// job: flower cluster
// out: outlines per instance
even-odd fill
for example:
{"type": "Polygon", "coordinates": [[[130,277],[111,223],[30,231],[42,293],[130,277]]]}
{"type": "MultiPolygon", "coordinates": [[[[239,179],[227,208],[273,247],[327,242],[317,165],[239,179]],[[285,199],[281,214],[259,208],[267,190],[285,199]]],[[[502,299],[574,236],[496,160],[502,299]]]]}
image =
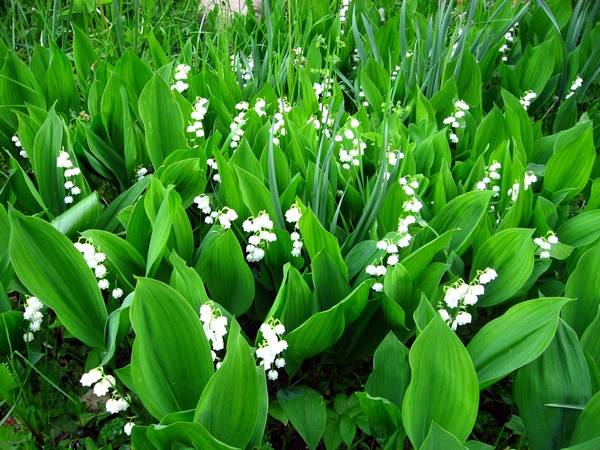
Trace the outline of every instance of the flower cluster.
{"type": "Polygon", "coordinates": [[[269,319],[268,323],[263,323],[260,327],[260,332],[264,339],[256,350],[256,355],[259,360],[259,366],[262,366],[267,374],[268,379],[273,381],[278,379],[279,375],[277,369],[285,367],[285,360],[281,355],[288,347],[287,341],[280,339],[285,332],[285,327],[279,320],[273,319],[269,319]]]}
{"type": "Polygon", "coordinates": [[[215,172],[212,177],[213,181],[220,183],[221,180],[218,171],[218,165],[216,161],[212,158],[208,158],[210,159],[207,159],[207,164],[211,170],[212,169],[215,172]]]}
{"type": "Polygon", "coordinates": [[[306,62],[307,60],[305,56],[303,56],[303,50],[301,47],[297,47],[292,49],[293,60],[292,61],[293,65],[299,66],[303,66],[306,62]]]}
{"type": "Polygon", "coordinates": [[[331,114],[329,108],[326,104],[320,104],[319,109],[320,115],[320,119],[313,115],[309,118],[307,123],[311,124],[316,130],[320,130],[322,127],[324,135],[328,138],[332,137],[331,136],[331,128],[334,123],[334,119],[331,114]]]}
{"type": "Polygon", "coordinates": [[[207,113],[208,102],[209,102],[207,98],[198,97],[194,106],[191,116],[192,122],[188,125],[187,130],[188,133],[193,133],[196,137],[200,138],[205,136],[205,134],[202,121],[207,113]]]}
{"type": "Polygon", "coordinates": [[[389,266],[395,266],[399,261],[399,249],[408,247],[412,239],[409,229],[410,225],[415,224],[417,219],[412,215],[408,215],[399,219],[398,230],[396,235],[391,238],[380,240],[377,244],[377,249],[385,251],[385,255],[377,259],[376,264],[369,264],[365,270],[367,274],[377,278],[377,281],[372,285],[372,289],[377,292],[382,292],[384,287],[382,278],[386,275],[389,266]]]}
{"type": "Polygon", "coordinates": [[[541,259],[549,259],[551,255],[550,253],[552,246],[553,246],[559,243],[559,240],[555,233],[550,231],[543,237],[536,237],[533,241],[538,247],[540,251],[539,255],[541,259]]]}
{"type": "Polygon", "coordinates": [[[368,107],[369,105],[368,101],[366,100],[366,96],[365,92],[361,89],[358,94],[359,99],[361,99],[361,103],[364,108],[368,107]]]}
{"type": "Polygon", "coordinates": [[[461,119],[463,119],[466,113],[469,109],[469,105],[460,99],[455,102],[454,107],[455,107],[454,112],[443,120],[443,124],[452,126],[449,133],[449,141],[455,144],[459,141],[457,134],[453,130],[461,127],[461,119]]]}
{"type": "Polygon", "coordinates": [[[537,96],[537,94],[533,91],[529,90],[524,93],[524,94],[520,99],[519,101],[525,110],[527,110],[531,103],[537,96]]]}
{"type": "Polygon", "coordinates": [[[22,158],[27,159],[28,155],[26,151],[22,148],[22,144],[18,136],[16,134],[12,136],[11,140],[16,148],[19,149],[19,154],[22,158]]]}
{"type": "Polygon", "coordinates": [[[384,174],[386,182],[390,178],[391,174],[390,170],[392,170],[397,164],[399,160],[404,159],[405,155],[401,150],[392,150],[390,144],[386,153],[387,163],[386,173],[384,174]]]}
{"type": "Polygon", "coordinates": [[[259,117],[263,117],[267,114],[265,110],[266,105],[266,101],[262,98],[257,98],[255,102],[255,104],[253,108],[255,112],[259,117]]]}
{"type": "Polygon", "coordinates": [[[235,105],[235,107],[239,112],[234,118],[232,123],[230,125],[232,135],[232,139],[230,143],[230,148],[237,148],[243,136],[244,132],[243,127],[246,123],[246,114],[248,110],[249,106],[248,102],[242,101],[235,105]]]}
{"type": "Polygon", "coordinates": [[[210,198],[207,194],[194,197],[193,201],[206,217],[204,218],[204,222],[208,224],[213,224],[215,221],[225,229],[230,229],[233,221],[237,220],[238,216],[237,212],[231,208],[225,207],[220,210],[212,210],[210,203],[210,198]]]}
{"type": "Polygon", "coordinates": [[[28,330],[23,336],[24,342],[31,342],[34,338],[34,333],[40,330],[41,325],[43,318],[43,313],[41,312],[43,305],[37,297],[31,295],[26,301],[25,309],[23,315],[24,319],[29,322],[28,330]]]}
{"type": "Polygon", "coordinates": [[[247,59],[241,58],[236,54],[231,54],[231,65],[234,70],[238,70],[239,68],[239,73],[243,81],[243,86],[246,86],[252,78],[252,74],[254,69],[254,61],[252,55],[247,59]]]}
{"type": "MultiPolygon", "coordinates": [[[[75,248],[82,254],[89,268],[93,270],[95,275],[98,280],[98,287],[103,290],[109,289],[110,285],[109,281],[105,278],[108,273],[107,267],[103,264],[106,260],[106,255],[101,252],[97,252],[93,245],[89,242],[78,242],[74,243],[75,248]]],[[[117,298],[123,295],[121,290],[113,290],[113,297],[115,293],[119,296],[117,298]]]]}
{"type": "Polygon", "coordinates": [[[458,326],[462,326],[471,322],[472,318],[471,314],[466,311],[466,307],[475,305],[479,297],[483,295],[485,291],[484,286],[497,278],[497,274],[495,270],[488,267],[483,271],[479,271],[476,277],[468,285],[464,280],[459,278],[452,286],[446,288],[443,302],[440,306],[438,312],[444,321],[451,326],[452,330],[456,330],[458,326]]]}
{"type": "Polygon", "coordinates": [[[360,122],[355,118],[350,119],[350,128],[345,129],[335,136],[334,140],[342,145],[339,151],[339,159],[343,169],[350,170],[351,168],[360,166],[360,159],[366,148],[366,144],[357,137],[356,129],[360,126],[360,122]]]}
{"type": "Polygon", "coordinates": [[[406,196],[408,197],[406,201],[404,201],[402,206],[403,210],[407,213],[418,213],[422,209],[423,205],[417,198],[416,192],[419,187],[419,183],[417,179],[413,177],[408,178],[406,177],[401,177],[399,181],[406,196]]]}
{"type": "Polygon", "coordinates": [[[323,99],[324,100],[332,96],[333,93],[334,79],[327,76],[325,76],[322,83],[316,83],[318,82],[313,83],[313,89],[316,96],[318,100],[323,99]]]}
{"type": "Polygon", "coordinates": [[[148,169],[145,167],[142,166],[138,168],[136,172],[136,177],[137,181],[139,181],[145,177],[148,173],[148,169]]]}
{"type": "Polygon", "coordinates": [[[199,313],[204,332],[212,348],[211,353],[213,362],[216,362],[217,370],[221,364],[220,359],[217,355],[217,352],[224,350],[224,338],[228,332],[226,328],[228,323],[227,317],[221,314],[220,310],[216,309],[211,301],[201,305],[199,313]]]}
{"type": "Polygon", "coordinates": [[[128,436],[130,436],[133,428],[135,424],[132,422],[128,422],[124,425],[123,429],[124,433],[128,436]]]}
{"type": "Polygon", "coordinates": [[[573,83],[572,84],[569,89],[569,91],[565,98],[566,99],[568,99],[573,96],[576,91],[582,86],[583,80],[580,76],[577,76],[573,83]]]}
{"type": "Polygon", "coordinates": [[[70,158],[70,155],[65,151],[60,151],[56,163],[58,168],[64,168],[64,176],[65,180],[64,187],[70,193],[64,197],[64,204],[72,204],[74,200],[74,196],[78,196],[81,192],[80,188],[75,185],[72,178],[80,174],[81,172],[79,168],[74,166],[70,158]]]}
{"type": "Polygon", "coordinates": [[[188,78],[188,74],[192,68],[188,65],[182,64],[177,64],[175,71],[174,79],[175,77],[175,83],[171,85],[171,89],[181,93],[185,92],[189,88],[189,84],[186,82],[188,78]]]}
{"type": "Polygon", "coordinates": [[[392,71],[391,74],[391,80],[392,82],[396,81],[397,78],[401,68],[399,65],[396,65],[392,71]]]}
{"type": "Polygon", "coordinates": [[[515,32],[516,23],[515,26],[511,27],[505,34],[504,37],[506,41],[499,49],[499,51],[502,56],[501,58],[502,62],[506,62],[508,59],[507,55],[510,50],[509,42],[511,45],[514,41],[514,37],[513,33],[515,32]]]}
{"type": "Polygon", "coordinates": [[[359,52],[357,48],[354,48],[354,49],[351,55],[352,63],[352,70],[356,70],[361,60],[360,61],[360,56],[359,52]]]}
{"type": "Polygon", "coordinates": [[[500,169],[501,171],[501,163],[494,161],[490,165],[486,167],[484,176],[482,180],[476,183],[476,190],[487,190],[491,187],[494,197],[498,197],[500,193],[500,187],[497,183],[501,178],[500,169]]]}
{"type": "Polygon", "coordinates": [[[101,367],[97,367],[82,375],[80,381],[83,386],[88,387],[93,385],[93,392],[97,397],[102,397],[110,393],[111,398],[106,401],[105,407],[107,412],[111,414],[115,414],[128,409],[129,405],[128,401],[117,393],[116,388],[116,379],[111,375],[106,375],[101,367]]]}
{"type": "Polygon", "coordinates": [[[274,114],[272,123],[270,131],[272,135],[272,141],[274,145],[280,145],[280,136],[284,136],[286,134],[284,114],[286,114],[291,111],[291,107],[288,103],[285,98],[278,98],[278,111],[274,114]]]}
{"type": "Polygon", "coordinates": [[[300,257],[303,246],[300,235],[298,231],[298,224],[302,216],[302,213],[300,209],[297,205],[292,205],[285,213],[285,218],[287,222],[294,225],[294,231],[290,235],[292,242],[293,247],[291,253],[293,257],[300,257]]]}
{"type": "Polygon", "coordinates": [[[343,24],[346,22],[347,18],[347,13],[349,8],[349,4],[350,0],[341,0],[340,17],[340,24],[342,25],[340,31],[341,34],[344,34],[343,24]]]}
{"type": "MultiPolygon", "coordinates": [[[[383,291],[384,286],[382,278],[386,275],[387,271],[387,267],[381,263],[379,264],[370,264],[365,268],[366,273],[372,276],[377,278],[377,280],[371,287],[374,291],[379,292],[383,291]]],[[[388,245],[386,241],[379,241],[377,246],[381,249],[381,247],[387,247],[388,245]]]]}
{"type": "Polygon", "coordinates": [[[245,259],[249,262],[258,262],[264,258],[265,252],[262,244],[267,243],[275,242],[277,238],[276,234],[272,231],[274,225],[267,212],[261,211],[255,218],[250,217],[243,222],[242,227],[244,231],[251,234],[248,240],[248,244],[246,248],[247,255],[245,259]]]}
{"type": "MultiPolygon", "coordinates": [[[[520,183],[516,179],[512,186],[508,189],[507,193],[510,197],[513,202],[517,201],[520,191],[520,183]]],[[[527,171],[524,176],[523,185],[525,191],[527,191],[531,185],[537,181],[537,177],[532,171],[527,171]]]]}

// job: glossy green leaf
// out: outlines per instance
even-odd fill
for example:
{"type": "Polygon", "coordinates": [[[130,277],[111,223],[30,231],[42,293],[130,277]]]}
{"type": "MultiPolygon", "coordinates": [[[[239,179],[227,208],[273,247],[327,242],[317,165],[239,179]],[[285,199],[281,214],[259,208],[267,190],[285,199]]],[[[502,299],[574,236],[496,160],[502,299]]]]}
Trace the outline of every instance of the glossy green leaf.
{"type": "Polygon", "coordinates": [[[370,434],[381,440],[387,440],[398,430],[402,428],[402,418],[400,410],[395,404],[384,398],[378,397],[374,397],[364,392],[360,392],[355,394],[359,401],[362,410],[366,417],[370,434]]]}
{"type": "Polygon", "coordinates": [[[125,240],[116,235],[103,230],[88,230],[81,234],[93,243],[93,245],[106,255],[110,272],[116,276],[122,287],[126,286],[133,290],[135,283],[135,277],[144,275],[145,264],[144,260],[134,247],[125,240]]]}
{"type": "Polygon", "coordinates": [[[216,231],[219,235],[205,247],[201,249],[196,268],[205,283],[211,298],[227,309],[232,314],[239,315],[248,310],[254,297],[254,281],[252,273],[245,260],[239,243],[231,230],[221,231],[216,231]]]}
{"type": "Polygon", "coordinates": [[[592,125],[590,120],[577,125],[572,129],[565,131],[555,142],[553,155],[547,163],[544,179],[544,188],[550,191],[556,195],[565,193],[564,200],[572,198],[584,188],[587,183],[593,167],[596,155],[593,139],[592,125]]]}
{"type": "Polygon", "coordinates": [[[144,88],[140,95],[138,108],[140,116],[144,126],[146,148],[153,166],[156,170],[166,157],[175,150],[186,148],[185,128],[181,111],[168,85],[167,85],[156,72],[153,77],[144,88]]]}
{"type": "Polygon", "coordinates": [[[471,271],[471,279],[476,276],[478,270],[483,271],[489,267],[495,270],[498,274],[497,278],[488,284],[485,288],[485,292],[477,304],[484,306],[491,306],[507,300],[518,292],[527,282],[533,271],[536,248],[532,240],[533,230],[510,228],[499,232],[488,238],[475,254],[471,271]]]}
{"type": "MultiPolygon", "coordinates": [[[[197,405],[194,420],[200,423],[215,437],[225,443],[237,447],[244,448],[252,437],[258,416],[260,386],[253,353],[236,324],[231,326],[227,343],[227,352],[221,366],[211,378],[203,392],[197,405]],[[216,408],[215,405],[230,405],[226,408],[216,408]]],[[[260,376],[265,377],[264,371],[260,376]]]]}
{"type": "Polygon", "coordinates": [[[287,390],[280,390],[277,394],[277,399],[279,404],[287,417],[306,443],[309,449],[315,450],[325,430],[327,414],[324,400],[320,394],[309,387],[302,386],[298,386],[287,390]]]}
{"type": "Polygon", "coordinates": [[[36,180],[41,197],[52,213],[57,214],[61,212],[65,209],[64,199],[65,195],[63,169],[59,169],[56,164],[59,153],[62,149],[63,131],[63,123],[57,114],[51,109],[46,119],[42,125],[35,138],[32,160],[33,169],[36,175],[36,180]]]}
{"type": "Polygon", "coordinates": [[[547,407],[546,404],[585,404],[591,397],[591,383],[587,364],[576,334],[569,326],[560,320],[555,337],[541,356],[518,371],[514,385],[514,394],[519,413],[525,425],[529,445],[532,450],[544,450],[559,449],[567,445],[580,411],[570,408],[547,407]]]}
{"type": "Polygon", "coordinates": [[[572,445],[580,444],[595,439],[600,438],[600,392],[598,392],[587,403],[581,413],[576,423],[570,443],[572,445]]]}
{"type": "Polygon", "coordinates": [[[187,266],[184,260],[178,256],[174,251],[170,256],[169,260],[173,266],[173,270],[170,281],[170,285],[182,295],[190,304],[195,311],[199,311],[201,305],[209,301],[202,280],[196,270],[187,266]]]}
{"type": "Polygon", "coordinates": [[[565,296],[576,299],[576,301],[566,305],[562,312],[562,318],[581,336],[594,319],[600,306],[600,246],[595,246],[581,256],[574,271],[570,275],[565,288],[565,296]]]}
{"type": "Polygon", "coordinates": [[[468,448],[453,435],[435,423],[434,421],[424,441],[419,450],[465,450],[468,448]]]}
{"type": "Polygon", "coordinates": [[[545,298],[522,302],[512,307],[501,316],[485,324],[468,344],[467,349],[472,359],[478,375],[480,387],[485,388],[517,369],[532,361],[542,354],[554,337],[558,324],[560,311],[570,300],[562,298],[545,298]]]}
{"type": "Polygon", "coordinates": [[[302,360],[320,353],[332,346],[342,335],[347,326],[357,319],[366,306],[371,282],[364,282],[350,293],[346,298],[330,309],[314,314],[305,322],[287,335],[285,339],[288,343],[288,348],[286,352],[286,358],[288,362],[285,369],[292,374],[302,360]]]}
{"type": "Polygon", "coordinates": [[[130,312],[132,325],[136,335],[131,356],[131,375],[135,392],[148,412],[159,420],[169,413],[195,408],[205,386],[213,373],[213,363],[208,342],[203,330],[196,311],[174,290],[161,282],[146,278],[139,278],[130,312]]]}
{"type": "Polygon", "coordinates": [[[104,348],[104,329],[107,318],[107,311],[95,278],[82,256],[68,239],[48,223],[38,218],[24,216],[13,209],[10,214],[11,227],[10,248],[11,261],[18,277],[31,293],[39,298],[41,302],[53,309],[60,321],[72,335],[91,347],[104,348]]]}
{"type": "MultiPolygon", "coordinates": [[[[429,223],[430,227],[439,234],[452,230],[456,230],[453,235],[448,248],[460,255],[466,251],[483,217],[487,210],[489,201],[491,197],[491,192],[487,191],[472,191],[457,197],[448,203],[429,223]]],[[[430,240],[433,236],[432,230],[424,229],[415,238],[416,242],[420,244],[430,240]]]]}
{"type": "Polygon", "coordinates": [[[400,408],[402,407],[402,400],[410,379],[410,369],[408,359],[409,351],[396,337],[392,332],[389,332],[376,350],[373,359],[373,370],[366,383],[365,390],[368,394],[374,397],[382,397],[388,400],[400,408]]]}
{"type": "Polygon", "coordinates": [[[96,224],[102,210],[102,206],[99,200],[98,194],[94,192],[75,204],[52,221],[53,226],[62,233],[70,237],[74,237],[77,233],[89,228],[93,228],[96,224]]]}
{"type": "MultiPolygon", "coordinates": [[[[150,425],[146,432],[148,441],[154,445],[157,450],[169,448],[193,448],[199,450],[205,449],[218,450],[236,450],[239,448],[230,446],[220,441],[213,436],[199,423],[187,422],[175,422],[168,425],[150,425]]],[[[138,448],[146,448],[147,443],[142,443],[138,448]]]]}
{"type": "Polygon", "coordinates": [[[339,267],[343,274],[347,276],[348,270],[342,257],[338,241],[335,237],[324,229],[310,208],[302,207],[302,216],[298,224],[304,246],[312,261],[320,251],[325,250],[331,258],[339,267]]]}
{"type": "Polygon", "coordinates": [[[410,350],[409,358],[411,370],[411,381],[404,397],[402,408],[402,418],[408,437],[415,447],[420,447],[424,441],[433,421],[454,435],[460,442],[464,442],[471,432],[477,415],[479,399],[479,388],[476,371],[468,353],[458,338],[440,318],[436,316],[414,342],[410,350]]]}

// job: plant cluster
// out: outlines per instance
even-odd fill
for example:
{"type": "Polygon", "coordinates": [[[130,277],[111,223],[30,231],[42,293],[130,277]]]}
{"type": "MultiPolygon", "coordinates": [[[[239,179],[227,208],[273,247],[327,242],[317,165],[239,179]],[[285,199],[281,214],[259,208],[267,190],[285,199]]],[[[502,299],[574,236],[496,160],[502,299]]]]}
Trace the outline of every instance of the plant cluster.
{"type": "Polygon", "coordinates": [[[190,2],[73,2],[11,2],[1,7],[3,28],[0,32],[0,144],[3,153],[0,195],[0,440],[12,448],[257,449],[465,449],[512,448],[588,450],[600,448],[600,167],[596,144],[599,140],[600,3],[589,0],[566,1],[292,0],[263,2],[259,12],[248,1],[245,16],[188,6],[190,2]]]}

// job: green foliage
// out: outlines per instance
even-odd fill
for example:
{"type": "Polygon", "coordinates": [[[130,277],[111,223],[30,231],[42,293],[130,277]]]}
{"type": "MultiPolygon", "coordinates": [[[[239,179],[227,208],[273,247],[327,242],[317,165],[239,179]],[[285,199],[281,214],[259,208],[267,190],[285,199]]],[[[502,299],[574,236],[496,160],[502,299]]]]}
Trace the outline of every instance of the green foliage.
{"type": "Polygon", "coordinates": [[[431,0],[265,1],[256,10],[248,0],[245,14],[201,7],[196,2],[80,0],[57,2],[26,1],[0,4],[0,326],[0,440],[12,448],[144,448],[255,449],[288,448],[479,449],[483,448],[590,449],[599,448],[600,332],[600,166],[598,162],[600,8],[591,1],[483,2],[436,2],[431,0]]]}

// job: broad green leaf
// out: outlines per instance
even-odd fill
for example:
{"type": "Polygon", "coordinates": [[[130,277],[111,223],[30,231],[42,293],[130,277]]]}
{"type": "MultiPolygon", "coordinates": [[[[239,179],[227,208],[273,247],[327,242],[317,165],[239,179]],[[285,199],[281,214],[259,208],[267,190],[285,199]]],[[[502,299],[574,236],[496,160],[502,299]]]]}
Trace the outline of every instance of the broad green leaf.
{"type": "Polygon", "coordinates": [[[304,323],[284,337],[288,343],[288,348],[286,352],[287,363],[286,368],[289,374],[295,371],[302,360],[320,353],[332,346],[342,335],[346,327],[357,319],[366,306],[371,282],[367,281],[358,286],[346,298],[330,309],[314,314],[304,323]]]}
{"type": "Polygon", "coordinates": [[[173,270],[170,281],[170,285],[182,295],[190,304],[195,311],[199,311],[201,305],[209,301],[202,280],[196,270],[187,266],[184,260],[178,256],[175,252],[172,252],[169,260],[173,266],[173,270]]]}
{"type": "Polygon", "coordinates": [[[570,275],[565,288],[565,296],[571,298],[578,299],[564,306],[562,313],[562,318],[581,336],[594,319],[600,306],[600,246],[596,245],[581,256],[574,271],[570,275]]]}
{"type": "Polygon", "coordinates": [[[510,228],[499,232],[493,235],[484,242],[475,255],[471,271],[471,279],[476,276],[478,269],[482,271],[489,267],[496,270],[498,277],[486,286],[484,295],[479,299],[479,304],[483,306],[491,306],[507,300],[517,293],[527,282],[533,271],[536,247],[532,240],[533,230],[514,228],[510,228]]]}
{"type": "Polygon", "coordinates": [[[136,276],[143,276],[144,272],[145,264],[144,260],[134,247],[125,240],[116,235],[103,230],[87,230],[81,234],[93,243],[93,245],[106,255],[110,272],[114,274],[122,285],[121,287],[126,286],[131,290],[134,290],[136,276]]]}
{"type": "Polygon", "coordinates": [[[581,212],[565,222],[558,228],[557,232],[560,242],[576,247],[580,247],[594,243],[600,239],[600,209],[581,212]]]}
{"type": "Polygon", "coordinates": [[[532,361],[542,354],[554,337],[558,324],[560,311],[569,300],[562,298],[545,298],[522,302],[510,308],[506,313],[484,325],[471,340],[467,347],[478,375],[480,387],[485,388],[517,369],[532,361]]]}
{"type": "Polygon", "coordinates": [[[146,278],[139,278],[130,312],[132,325],[136,335],[131,356],[131,375],[135,392],[148,412],[159,420],[169,413],[195,408],[204,388],[213,373],[213,363],[209,345],[196,311],[174,290],[161,282],[146,278]]]}
{"type": "Polygon", "coordinates": [[[554,339],[541,356],[518,371],[514,385],[514,395],[520,415],[525,425],[529,445],[532,450],[546,450],[559,449],[567,445],[580,411],[570,408],[547,407],[546,404],[586,404],[592,394],[590,377],[587,364],[576,334],[568,325],[561,320],[554,339]]]}
{"type": "MultiPolygon", "coordinates": [[[[61,212],[65,209],[64,197],[65,197],[63,169],[57,168],[57,157],[62,149],[63,131],[63,125],[61,120],[57,114],[51,109],[46,119],[42,125],[35,138],[32,159],[32,164],[40,194],[44,202],[53,214],[57,214],[61,212]]],[[[72,161],[75,162],[71,156],[72,161]]]]}
{"type": "Polygon", "coordinates": [[[321,251],[311,260],[311,265],[315,299],[321,310],[329,309],[347,296],[350,291],[350,286],[342,270],[333,260],[327,251],[321,251]]]}
{"type": "Polygon", "coordinates": [[[71,64],[66,54],[59,49],[53,42],[50,47],[50,62],[46,74],[46,88],[49,104],[55,104],[57,110],[70,116],[71,111],[79,111],[79,94],[76,87],[73,71],[71,64]]]}
{"type": "Polygon", "coordinates": [[[98,219],[97,226],[109,232],[115,232],[120,226],[118,219],[118,214],[125,208],[133,204],[146,188],[152,177],[145,177],[124,191],[111,202],[98,219]]]}
{"type": "Polygon", "coordinates": [[[411,275],[413,279],[423,272],[433,259],[437,253],[447,248],[447,247],[451,240],[454,231],[450,230],[414,251],[401,261],[402,264],[411,275]]]}
{"type": "Polygon", "coordinates": [[[324,229],[310,208],[306,207],[302,207],[302,216],[298,224],[305,248],[311,260],[314,260],[319,252],[326,251],[334,262],[338,265],[343,274],[347,277],[348,270],[342,257],[338,241],[335,237],[324,229]]]}
{"type": "Polygon", "coordinates": [[[146,264],[146,275],[154,274],[163,255],[167,250],[167,246],[173,227],[173,223],[175,219],[175,212],[180,205],[180,198],[172,189],[168,189],[164,196],[156,215],[153,225],[151,237],[148,249],[146,264]]]}
{"type": "Polygon", "coordinates": [[[284,325],[288,333],[294,330],[308,319],[317,309],[315,304],[313,295],[309,287],[302,277],[299,271],[288,263],[285,263],[283,270],[283,279],[276,297],[270,310],[267,315],[267,319],[271,317],[279,319],[284,325]]]}
{"type": "Polygon", "coordinates": [[[467,450],[467,447],[453,435],[435,423],[434,421],[424,441],[419,450],[467,450]]]}
{"type": "Polygon", "coordinates": [[[74,236],[81,231],[95,226],[102,210],[102,206],[99,200],[98,194],[94,192],[75,204],[52,221],[53,226],[62,233],[70,237],[74,236]]]}
{"type": "Polygon", "coordinates": [[[19,279],[32,294],[39,298],[41,302],[53,309],[60,321],[71,334],[89,346],[102,349],[104,345],[104,329],[107,318],[107,311],[94,275],[87,265],[82,255],[76,250],[71,241],[49,224],[41,219],[25,216],[12,209],[10,215],[11,226],[10,249],[11,262],[19,279]]]}
{"type": "MultiPolygon", "coordinates": [[[[465,252],[470,244],[477,229],[488,208],[488,204],[492,194],[490,191],[474,191],[463,194],[457,197],[448,203],[429,223],[430,227],[439,234],[452,230],[456,230],[453,235],[448,248],[455,251],[459,255],[465,252]]],[[[430,241],[433,237],[433,232],[428,229],[423,229],[415,238],[416,242],[421,245],[425,242],[430,241]]]]}
{"type": "Polygon", "coordinates": [[[411,381],[404,397],[402,408],[402,416],[405,429],[410,440],[415,447],[420,447],[424,441],[432,423],[435,422],[454,435],[460,442],[464,442],[471,432],[477,415],[479,399],[479,389],[476,371],[468,353],[458,338],[439,317],[435,317],[417,338],[410,349],[409,358],[411,370],[411,381]]]}
{"type": "MultiPolygon", "coordinates": [[[[200,423],[186,422],[181,421],[165,425],[150,425],[146,432],[147,438],[158,450],[170,448],[186,448],[220,450],[236,450],[239,448],[230,446],[220,441],[213,436],[200,423]]],[[[133,448],[147,448],[145,442],[138,446],[133,448]]]]}
{"type": "Polygon", "coordinates": [[[327,416],[325,403],[322,397],[319,393],[308,387],[302,386],[298,386],[287,390],[279,390],[277,394],[277,399],[279,404],[287,417],[306,443],[309,449],[315,450],[325,430],[327,416]]]}
{"type": "Polygon", "coordinates": [[[572,198],[584,188],[588,181],[596,158],[596,153],[593,140],[592,123],[588,121],[577,125],[572,129],[562,133],[555,142],[553,155],[547,163],[544,179],[544,188],[556,195],[564,194],[563,201],[572,198]]]}
{"type": "Polygon", "coordinates": [[[22,348],[24,343],[23,338],[24,331],[27,331],[28,324],[23,317],[22,311],[13,311],[7,310],[0,313],[0,355],[8,357],[16,350],[22,348]]]}
{"type": "MultiPolygon", "coordinates": [[[[210,379],[203,392],[197,405],[194,420],[202,425],[216,438],[229,445],[244,448],[252,438],[259,408],[259,391],[260,387],[256,365],[252,351],[236,324],[230,326],[226,355],[221,366],[210,379]],[[215,407],[215,405],[228,405],[228,407],[215,407]]],[[[260,376],[265,377],[264,372],[260,376]]]]}
{"type": "Polygon", "coordinates": [[[182,160],[169,163],[160,174],[160,180],[164,186],[173,185],[180,196],[182,200],[182,205],[185,209],[192,204],[194,197],[202,193],[206,184],[206,173],[202,165],[200,158],[188,158],[182,160]]]}
{"type": "Polygon", "coordinates": [[[400,408],[402,407],[402,400],[410,379],[410,369],[408,361],[409,351],[396,337],[392,332],[389,332],[376,350],[373,359],[373,370],[366,383],[365,390],[371,397],[382,397],[388,400],[400,408]]]}
{"type": "Polygon", "coordinates": [[[600,392],[598,392],[588,401],[581,413],[576,423],[570,443],[572,445],[580,444],[600,437],[600,392]]]}
{"type": "Polygon", "coordinates": [[[219,235],[205,247],[201,247],[199,258],[195,267],[205,283],[211,298],[223,306],[231,313],[237,316],[248,310],[254,297],[255,289],[253,275],[245,260],[239,243],[231,230],[227,230],[223,232],[216,231],[219,235]]]}
{"type": "Polygon", "coordinates": [[[256,216],[262,211],[266,211],[272,220],[276,221],[277,216],[268,190],[265,186],[263,182],[259,180],[256,176],[240,167],[235,167],[235,168],[239,182],[239,188],[241,192],[244,203],[252,215],[256,216]]]}
{"type": "Polygon", "coordinates": [[[167,85],[156,72],[151,80],[147,83],[140,95],[138,108],[141,119],[144,125],[146,148],[153,166],[156,170],[166,157],[175,150],[187,148],[184,123],[181,111],[168,85],[167,85]]]}
{"type": "Polygon", "coordinates": [[[73,31],[73,53],[77,75],[79,76],[79,80],[82,85],[85,88],[88,77],[97,58],[93,45],[87,35],[80,28],[73,24],[71,24],[73,31]]]}
{"type": "Polygon", "coordinates": [[[395,404],[385,398],[377,397],[373,397],[365,392],[359,392],[355,394],[359,401],[361,408],[367,419],[370,434],[381,440],[387,440],[398,430],[402,428],[402,418],[400,410],[395,404]]]}

